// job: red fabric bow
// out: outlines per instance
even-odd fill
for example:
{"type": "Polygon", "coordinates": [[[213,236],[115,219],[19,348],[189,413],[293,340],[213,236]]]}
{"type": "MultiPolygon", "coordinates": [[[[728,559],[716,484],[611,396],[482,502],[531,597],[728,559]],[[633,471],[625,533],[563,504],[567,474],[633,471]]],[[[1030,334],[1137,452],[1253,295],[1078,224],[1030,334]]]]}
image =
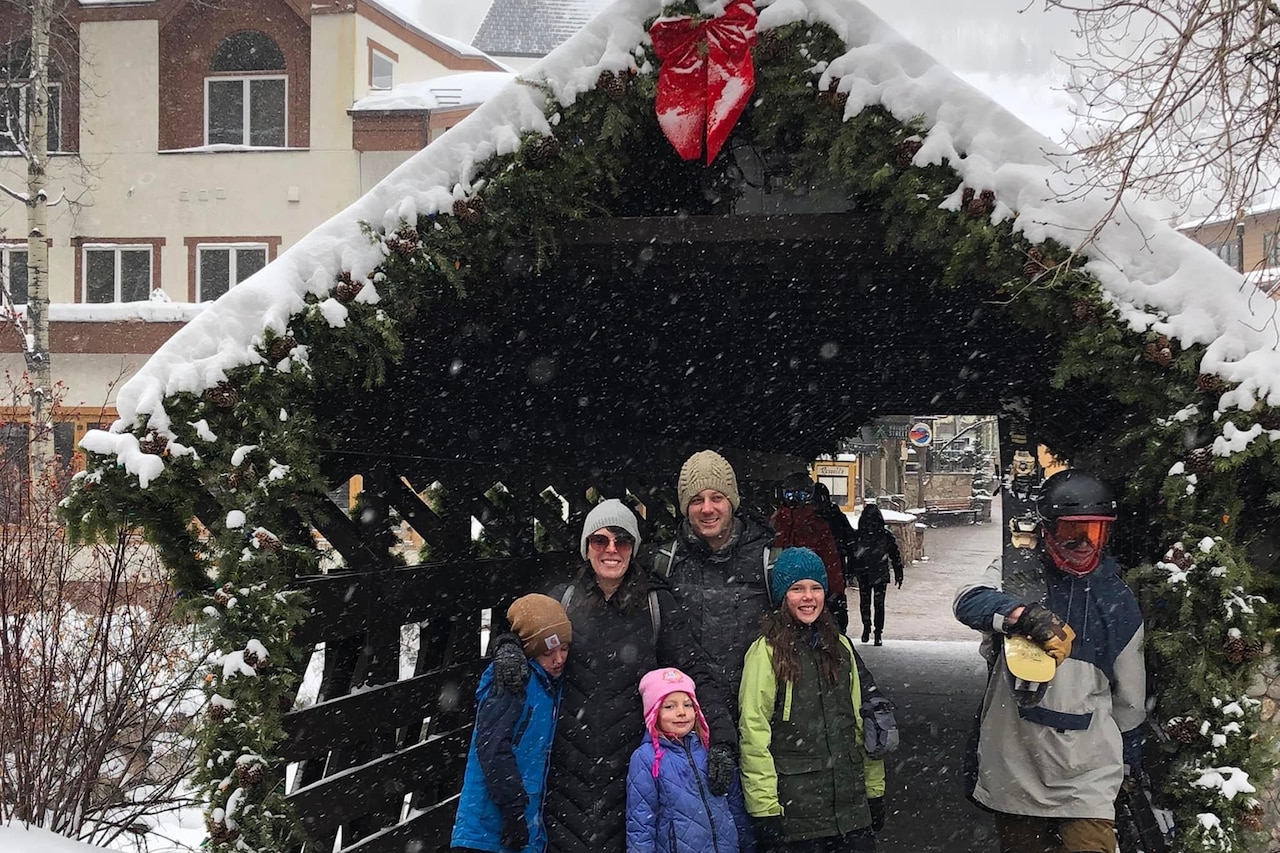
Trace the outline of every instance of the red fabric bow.
{"type": "Polygon", "coordinates": [[[650,29],[655,55],[662,62],[655,106],[660,126],[679,154],[686,160],[696,159],[702,154],[705,135],[706,164],[714,160],[750,100],[755,84],[751,47],[755,42],[757,15],[751,0],[732,0],[722,16],[698,22],[688,17],[657,20],[650,29]]]}

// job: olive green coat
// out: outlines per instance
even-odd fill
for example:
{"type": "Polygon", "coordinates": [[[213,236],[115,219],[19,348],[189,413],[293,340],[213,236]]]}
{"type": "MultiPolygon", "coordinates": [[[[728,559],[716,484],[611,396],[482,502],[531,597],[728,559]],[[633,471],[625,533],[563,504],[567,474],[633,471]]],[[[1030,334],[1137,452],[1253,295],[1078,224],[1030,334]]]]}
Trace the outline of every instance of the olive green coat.
{"type": "Polygon", "coordinates": [[[744,795],[748,813],[754,817],[782,815],[787,840],[794,841],[841,835],[871,825],[867,798],[885,795],[884,762],[867,758],[863,746],[862,695],[850,641],[842,637],[845,652],[836,684],[828,685],[820,675],[818,653],[805,642],[797,642],[802,673],[795,684],[785,684],[781,698],[773,670],[773,648],[761,637],[748,649],[740,689],[740,755],[744,795]]]}

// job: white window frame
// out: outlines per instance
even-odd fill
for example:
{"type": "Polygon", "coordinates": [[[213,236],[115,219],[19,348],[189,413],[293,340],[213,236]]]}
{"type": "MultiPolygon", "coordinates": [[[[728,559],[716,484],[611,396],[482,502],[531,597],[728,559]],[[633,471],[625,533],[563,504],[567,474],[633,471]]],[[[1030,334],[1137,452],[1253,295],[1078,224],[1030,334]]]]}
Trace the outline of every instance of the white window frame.
{"type": "Polygon", "coordinates": [[[394,88],[394,83],[395,71],[398,61],[377,48],[370,47],[370,83],[369,88],[374,91],[387,91],[394,88]],[[381,59],[389,63],[391,68],[390,75],[390,84],[384,87],[376,85],[377,74],[376,73],[376,59],[381,59]]]}
{"type": "MultiPolygon", "coordinates": [[[[29,251],[27,243],[0,243],[0,284],[7,288],[10,277],[13,252],[22,252],[25,256],[29,251]]],[[[14,301],[18,307],[27,303],[14,301]]],[[[28,273],[28,288],[31,286],[28,273]]],[[[28,299],[30,294],[28,289],[28,299]]]]}
{"type": "Polygon", "coordinates": [[[246,74],[221,74],[206,76],[204,85],[203,136],[205,146],[209,144],[209,125],[210,83],[215,82],[224,82],[241,81],[243,87],[242,110],[242,141],[240,145],[248,147],[251,133],[251,114],[250,81],[279,80],[284,81],[284,137],[282,146],[252,146],[256,148],[289,148],[289,121],[291,109],[289,98],[288,75],[271,73],[261,74],[248,73],[246,74]]]}
{"type": "MultiPolygon", "coordinates": [[[[49,89],[58,91],[58,109],[56,114],[50,109],[46,131],[46,139],[49,132],[48,127],[57,127],[58,147],[49,149],[49,154],[62,153],[66,150],[62,144],[63,139],[61,118],[62,114],[62,83],[50,81],[48,85],[49,89]]],[[[0,82],[0,90],[18,89],[22,93],[30,89],[32,81],[28,80],[0,82]]],[[[25,94],[20,94],[18,101],[19,109],[19,122],[25,131],[27,125],[28,99],[25,94]]],[[[0,156],[20,156],[20,150],[0,150],[0,156]]],[[[0,96],[7,98],[7,93],[0,96]]]]}
{"type": "Polygon", "coordinates": [[[195,301],[199,303],[204,301],[203,290],[202,252],[206,250],[230,250],[228,291],[236,286],[237,256],[239,250],[260,250],[264,252],[266,265],[272,261],[270,247],[267,243],[259,242],[210,242],[195,244],[196,260],[196,276],[195,301]]]}
{"type": "Polygon", "coordinates": [[[155,247],[148,243],[139,244],[127,243],[86,243],[81,246],[81,274],[80,291],[82,304],[121,304],[121,252],[143,250],[148,253],[149,265],[148,297],[156,288],[155,275],[155,247]],[[89,270],[88,251],[109,251],[114,252],[114,289],[112,302],[90,302],[88,291],[88,278],[89,270]]]}

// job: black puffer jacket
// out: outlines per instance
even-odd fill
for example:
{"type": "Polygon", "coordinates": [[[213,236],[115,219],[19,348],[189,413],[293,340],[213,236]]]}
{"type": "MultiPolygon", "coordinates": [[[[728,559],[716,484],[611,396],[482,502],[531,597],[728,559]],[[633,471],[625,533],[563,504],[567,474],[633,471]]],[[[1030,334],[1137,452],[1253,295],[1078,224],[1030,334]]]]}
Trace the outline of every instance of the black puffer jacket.
{"type": "Polygon", "coordinates": [[[746,651],[759,635],[762,618],[771,608],[767,591],[765,563],[776,533],[765,520],[739,512],[734,519],[734,532],[728,544],[718,552],[712,552],[705,542],[694,534],[687,520],[681,522],[675,540],[649,555],[655,573],[668,578],[682,607],[688,614],[688,627],[695,646],[722,685],[735,721],[737,717],[737,697],[746,651]]]}
{"type": "MultiPolygon", "coordinates": [[[[626,780],[630,754],[645,731],[638,685],[643,674],[659,666],[678,666],[698,683],[699,701],[712,728],[712,737],[732,738],[732,721],[724,700],[705,664],[697,659],[684,614],[677,607],[669,586],[660,578],[651,578],[634,562],[618,590],[606,601],[589,567],[576,582],[566,610],[573,626],[573,638],[565,671],[560,718],[553,747],[544,812],[550,853],[580,853],[625,850],[626,780]],[[655,591],[660,616],[657,640],[649,603],[649,590],[655,591]]],[[[562,585],[549,594],[563,602],[567,587],[562,585]]]]}
{"type": "Polygon", "coordinates": [[[903,578],[903,563],[900,550],[896,539],[886,526],[881,512],[877,506],[870,504],[865,507],[860,517],[853,549],[849,562],[850,568],[861,589],[890,584],[892,571],[893,579],[900,583],[903,578]]]}

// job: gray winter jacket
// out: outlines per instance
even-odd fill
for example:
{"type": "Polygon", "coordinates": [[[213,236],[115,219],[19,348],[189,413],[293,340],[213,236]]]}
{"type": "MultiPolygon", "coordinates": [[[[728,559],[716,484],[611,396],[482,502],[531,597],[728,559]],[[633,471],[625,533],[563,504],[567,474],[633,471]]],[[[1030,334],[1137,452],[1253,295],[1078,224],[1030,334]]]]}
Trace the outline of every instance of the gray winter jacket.
{"type": "Polygon", "coordinates": [[[1073,577],[1051,568],[1034,566],[1031,573],[1002,580],[1001,560],[994,561],[982,579],[959,589],[953,608],[958,621],[984,632],[983,652],[993,666],[982,708],[975,799],[993,810],[1010,814],[1042,817],[1114,819],[1114,803],[1124,776],[1124,765],[1140,763],[1146,687],[1143,619],[1135,596],[1119,576],[1116,562],[1109,556],[1087,577],[1073,577]],[[1006,616],[1019,605],[1039,601],[1071,625],[1076,634],[1070,657],[1061,664],[1039,703],[1020,708],[1011,689],[1011,679],[1000,650],[1006,616]]]}

